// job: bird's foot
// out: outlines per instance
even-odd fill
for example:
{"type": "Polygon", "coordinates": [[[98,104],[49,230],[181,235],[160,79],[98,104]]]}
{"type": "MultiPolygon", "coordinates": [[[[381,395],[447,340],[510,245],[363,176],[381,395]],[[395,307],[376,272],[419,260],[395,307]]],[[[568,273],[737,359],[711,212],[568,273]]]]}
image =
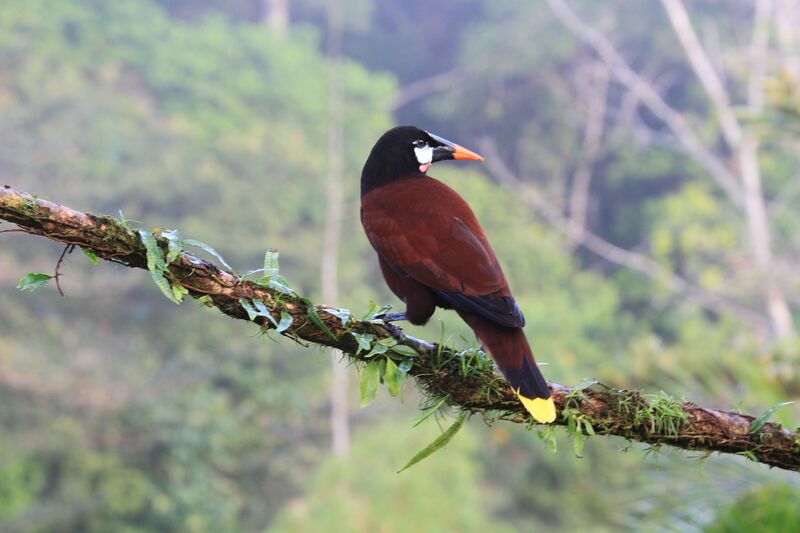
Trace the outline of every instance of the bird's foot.
{"type": "Polygon", "coordinates": [[[386,323],[388,323],[407,320],[406,313],[405,312],[401,313],[388,313],[378,317],[381,320],[386,323]]]}

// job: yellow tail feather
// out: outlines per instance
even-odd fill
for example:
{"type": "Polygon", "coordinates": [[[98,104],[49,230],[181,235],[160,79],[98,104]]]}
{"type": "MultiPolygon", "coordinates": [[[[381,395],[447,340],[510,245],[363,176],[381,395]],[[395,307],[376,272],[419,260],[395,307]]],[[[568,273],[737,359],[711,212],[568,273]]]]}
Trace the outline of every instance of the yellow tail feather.
{"type": "Polygon", "coordinates": [[[550,423],[554,421],[556,417],[556,409],[552,398],[542,399],[544,398],[528,398],[517,393],[517,395],[522,404],[535,420],[541,423],[550,423]]]}

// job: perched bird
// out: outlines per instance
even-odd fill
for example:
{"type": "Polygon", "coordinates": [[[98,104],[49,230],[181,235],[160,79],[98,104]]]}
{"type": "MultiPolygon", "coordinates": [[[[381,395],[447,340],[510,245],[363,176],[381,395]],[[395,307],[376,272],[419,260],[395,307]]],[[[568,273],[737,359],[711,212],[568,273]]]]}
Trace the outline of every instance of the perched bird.
{"type": "Polygon", "coordinates": [[[416,325],[424,325],[437,308],[454,309],[471,328],[491,355],[527,410],[538,422],[553,422],[556,414],[550,390],[537,366],[523,331],[524,318],[512,295],[505,277],[485,234],[469,206],[452,188],[425,174],[433,163],[444,160],[483,160],[481,156],[447,140],[412,126],[400,126],[387,131],[375,144],[363,168],[361,180],[361,218],[367,237],[377,253],[382,274],[389,287],[406,305],[405,313],[387,315],[386,320],[406,320],[416,325]]]}

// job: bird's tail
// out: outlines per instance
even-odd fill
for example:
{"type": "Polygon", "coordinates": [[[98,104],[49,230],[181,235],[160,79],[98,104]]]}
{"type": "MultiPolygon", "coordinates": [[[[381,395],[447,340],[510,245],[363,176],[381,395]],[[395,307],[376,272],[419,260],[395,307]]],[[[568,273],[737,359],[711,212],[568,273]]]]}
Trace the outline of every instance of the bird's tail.
{"type": "Polygon", "coordinates": [[[556,412],[549,388],[538,368],[522,328],[510,328],[499,326],[476,314],[459,312],[461,316],[474,331],[477,337],[489,351],[504,376],[516,392],[522,404],[535,420],[542,423],[549,423],[555,420],[556,412]]]}

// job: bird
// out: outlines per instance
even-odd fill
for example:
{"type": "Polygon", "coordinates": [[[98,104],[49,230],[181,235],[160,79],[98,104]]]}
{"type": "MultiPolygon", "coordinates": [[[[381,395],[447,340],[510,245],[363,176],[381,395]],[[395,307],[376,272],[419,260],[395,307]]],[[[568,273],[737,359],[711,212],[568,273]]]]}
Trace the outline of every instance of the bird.
{"type": "Polygon", "coordinates": [[[415,325],[426,325],[436,308],[452,309],[469,325],[531,416],[538,422],[549,423],[555,420],[556,412],[550,389],[538,368],[523,330],[526,319],[513,297],[506,278],[483,230],[469,205],[454,189],[426,174],[433,163],[448,160],[484,160],[481,156],[459,145],[414,126],[397,126],[385,132],[374,145],[363,167],[361,178],[361,221],[367,237],[377,254],[380,270],[389,288],[406,306],[405,312],[384,315],[386,321],[406,320],[415,325]]]}

